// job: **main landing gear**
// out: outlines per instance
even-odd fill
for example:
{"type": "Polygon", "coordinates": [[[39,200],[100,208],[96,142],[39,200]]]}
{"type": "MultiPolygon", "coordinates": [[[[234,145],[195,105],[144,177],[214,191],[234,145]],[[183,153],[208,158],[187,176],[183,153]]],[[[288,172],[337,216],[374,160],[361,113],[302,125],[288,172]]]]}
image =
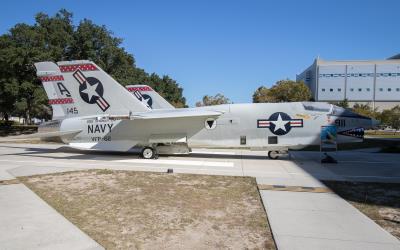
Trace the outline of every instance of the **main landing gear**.
{"type": "Polygon", "coordinates": [[[268,155],[269,159],[273,159],[274,160],[279,158],[279,153],[280,155],[279,151],[268,151],[268,155]]]}
{"type": "Polygon", "coordinates": [[[158,154],[156,150],[151,147],[147,147],[143,148],[143,149],[141,153],[141,156],[145,159],[156,159],[158,158],[158,154]]]}
{"type": "Polygon", "coordinates": [[[282,150],[278,151],[274,150],[276,151],[268,151],[268,158],[274,160],[279,158],[279,156],[285,155],[289,154],[289,158],[290,160],[290,155],[288,150],[282,150]]]}

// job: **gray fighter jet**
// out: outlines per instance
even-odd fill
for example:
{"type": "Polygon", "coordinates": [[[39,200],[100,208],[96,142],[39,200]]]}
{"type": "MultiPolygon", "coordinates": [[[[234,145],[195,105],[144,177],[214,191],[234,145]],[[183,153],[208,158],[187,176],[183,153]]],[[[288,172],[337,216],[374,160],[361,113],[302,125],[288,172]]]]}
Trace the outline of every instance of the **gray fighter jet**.
{"type": "Polygon", "coordinates": [[[37,75],[42,82],[53,110],[53,120],[42,125],[35,137],[49,137],[58,136],[73,148],[109,151],[128,151],[140,149],[142,157],[147,159],[156,157],[159,153],[176,154],[189,154],[192,147],[216,148],[245,148],[268,151],[268,156],[273,159],[290,149],[298,149],[310,145],[319,145],[321,127],[331,124],[337,125],[339,142],[345,138],[361,141],[364,129],[374,125],[371,119],[327,103],[300,102],[286,103],[229,104],[194,108],[182,108],[176,109],[150,87],[145,85],[132,85],[125,88],[93,62],[85,60],[80,61],[48,62],[36,62],[37,75]]]}

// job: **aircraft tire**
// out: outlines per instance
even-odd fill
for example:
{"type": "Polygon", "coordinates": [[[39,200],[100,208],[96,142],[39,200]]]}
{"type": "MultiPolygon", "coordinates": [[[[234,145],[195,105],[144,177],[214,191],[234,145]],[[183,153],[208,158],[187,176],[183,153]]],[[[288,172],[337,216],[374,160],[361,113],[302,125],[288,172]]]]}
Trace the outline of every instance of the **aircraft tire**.
{"type": "Polygon", "coordinates": [[[268,151],[268,155],[269,159],[273,159],[274,160],[279,158],[279,152],[277,151],[268,151]]]}
{"type": "Polygon", "coordinates": [[[145,147],[145,149],[144,147],[141,153],[141,156],[145,159],[151,159],[155,158],[156,154],[155,150],[153,148],[149,147],[145,147]]]}

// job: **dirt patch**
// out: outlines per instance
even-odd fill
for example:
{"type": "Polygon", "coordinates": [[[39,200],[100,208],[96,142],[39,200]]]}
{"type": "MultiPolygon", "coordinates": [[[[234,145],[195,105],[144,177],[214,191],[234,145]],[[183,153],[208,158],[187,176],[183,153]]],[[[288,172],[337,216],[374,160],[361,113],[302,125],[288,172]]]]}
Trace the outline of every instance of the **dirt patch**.
{"type": "Polygon", "coordinates": [[[350,202],[354,206],[381,226],[393,235],[400,240],[400,183],[374,183],[352,182],[324,181],[327,186],[340,196],[350,202]]]}
{"type": "Polygon", "coordinates": [[[9,180],[0,180],[0,185],[7,185],[18,184],[21,182],[17,179],[11,179],[9,180]]]}
{"type": "Polygon", "coordinates": [[[21,181],[72,222],[107,249],[227,249],[276,249],[273,241],[254,178],[243,177],[214,176],[179,174],[169,174],[125,171],[91,170],[48,175],[44,175],[21,178],[21,181]]]}

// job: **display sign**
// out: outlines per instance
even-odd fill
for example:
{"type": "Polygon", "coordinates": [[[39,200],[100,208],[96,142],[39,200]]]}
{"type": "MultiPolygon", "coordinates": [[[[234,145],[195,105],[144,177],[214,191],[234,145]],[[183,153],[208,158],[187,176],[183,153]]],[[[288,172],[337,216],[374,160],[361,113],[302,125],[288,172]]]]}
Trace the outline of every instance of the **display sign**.
{"type": "Polygon", "coordinates": [[[338,150],[337,149],[337,129],[336,125],[329,125],[327,126],[323,126],[321,127],[320,140],[320,148],[321,152],[334,151],[338,150]]]}

